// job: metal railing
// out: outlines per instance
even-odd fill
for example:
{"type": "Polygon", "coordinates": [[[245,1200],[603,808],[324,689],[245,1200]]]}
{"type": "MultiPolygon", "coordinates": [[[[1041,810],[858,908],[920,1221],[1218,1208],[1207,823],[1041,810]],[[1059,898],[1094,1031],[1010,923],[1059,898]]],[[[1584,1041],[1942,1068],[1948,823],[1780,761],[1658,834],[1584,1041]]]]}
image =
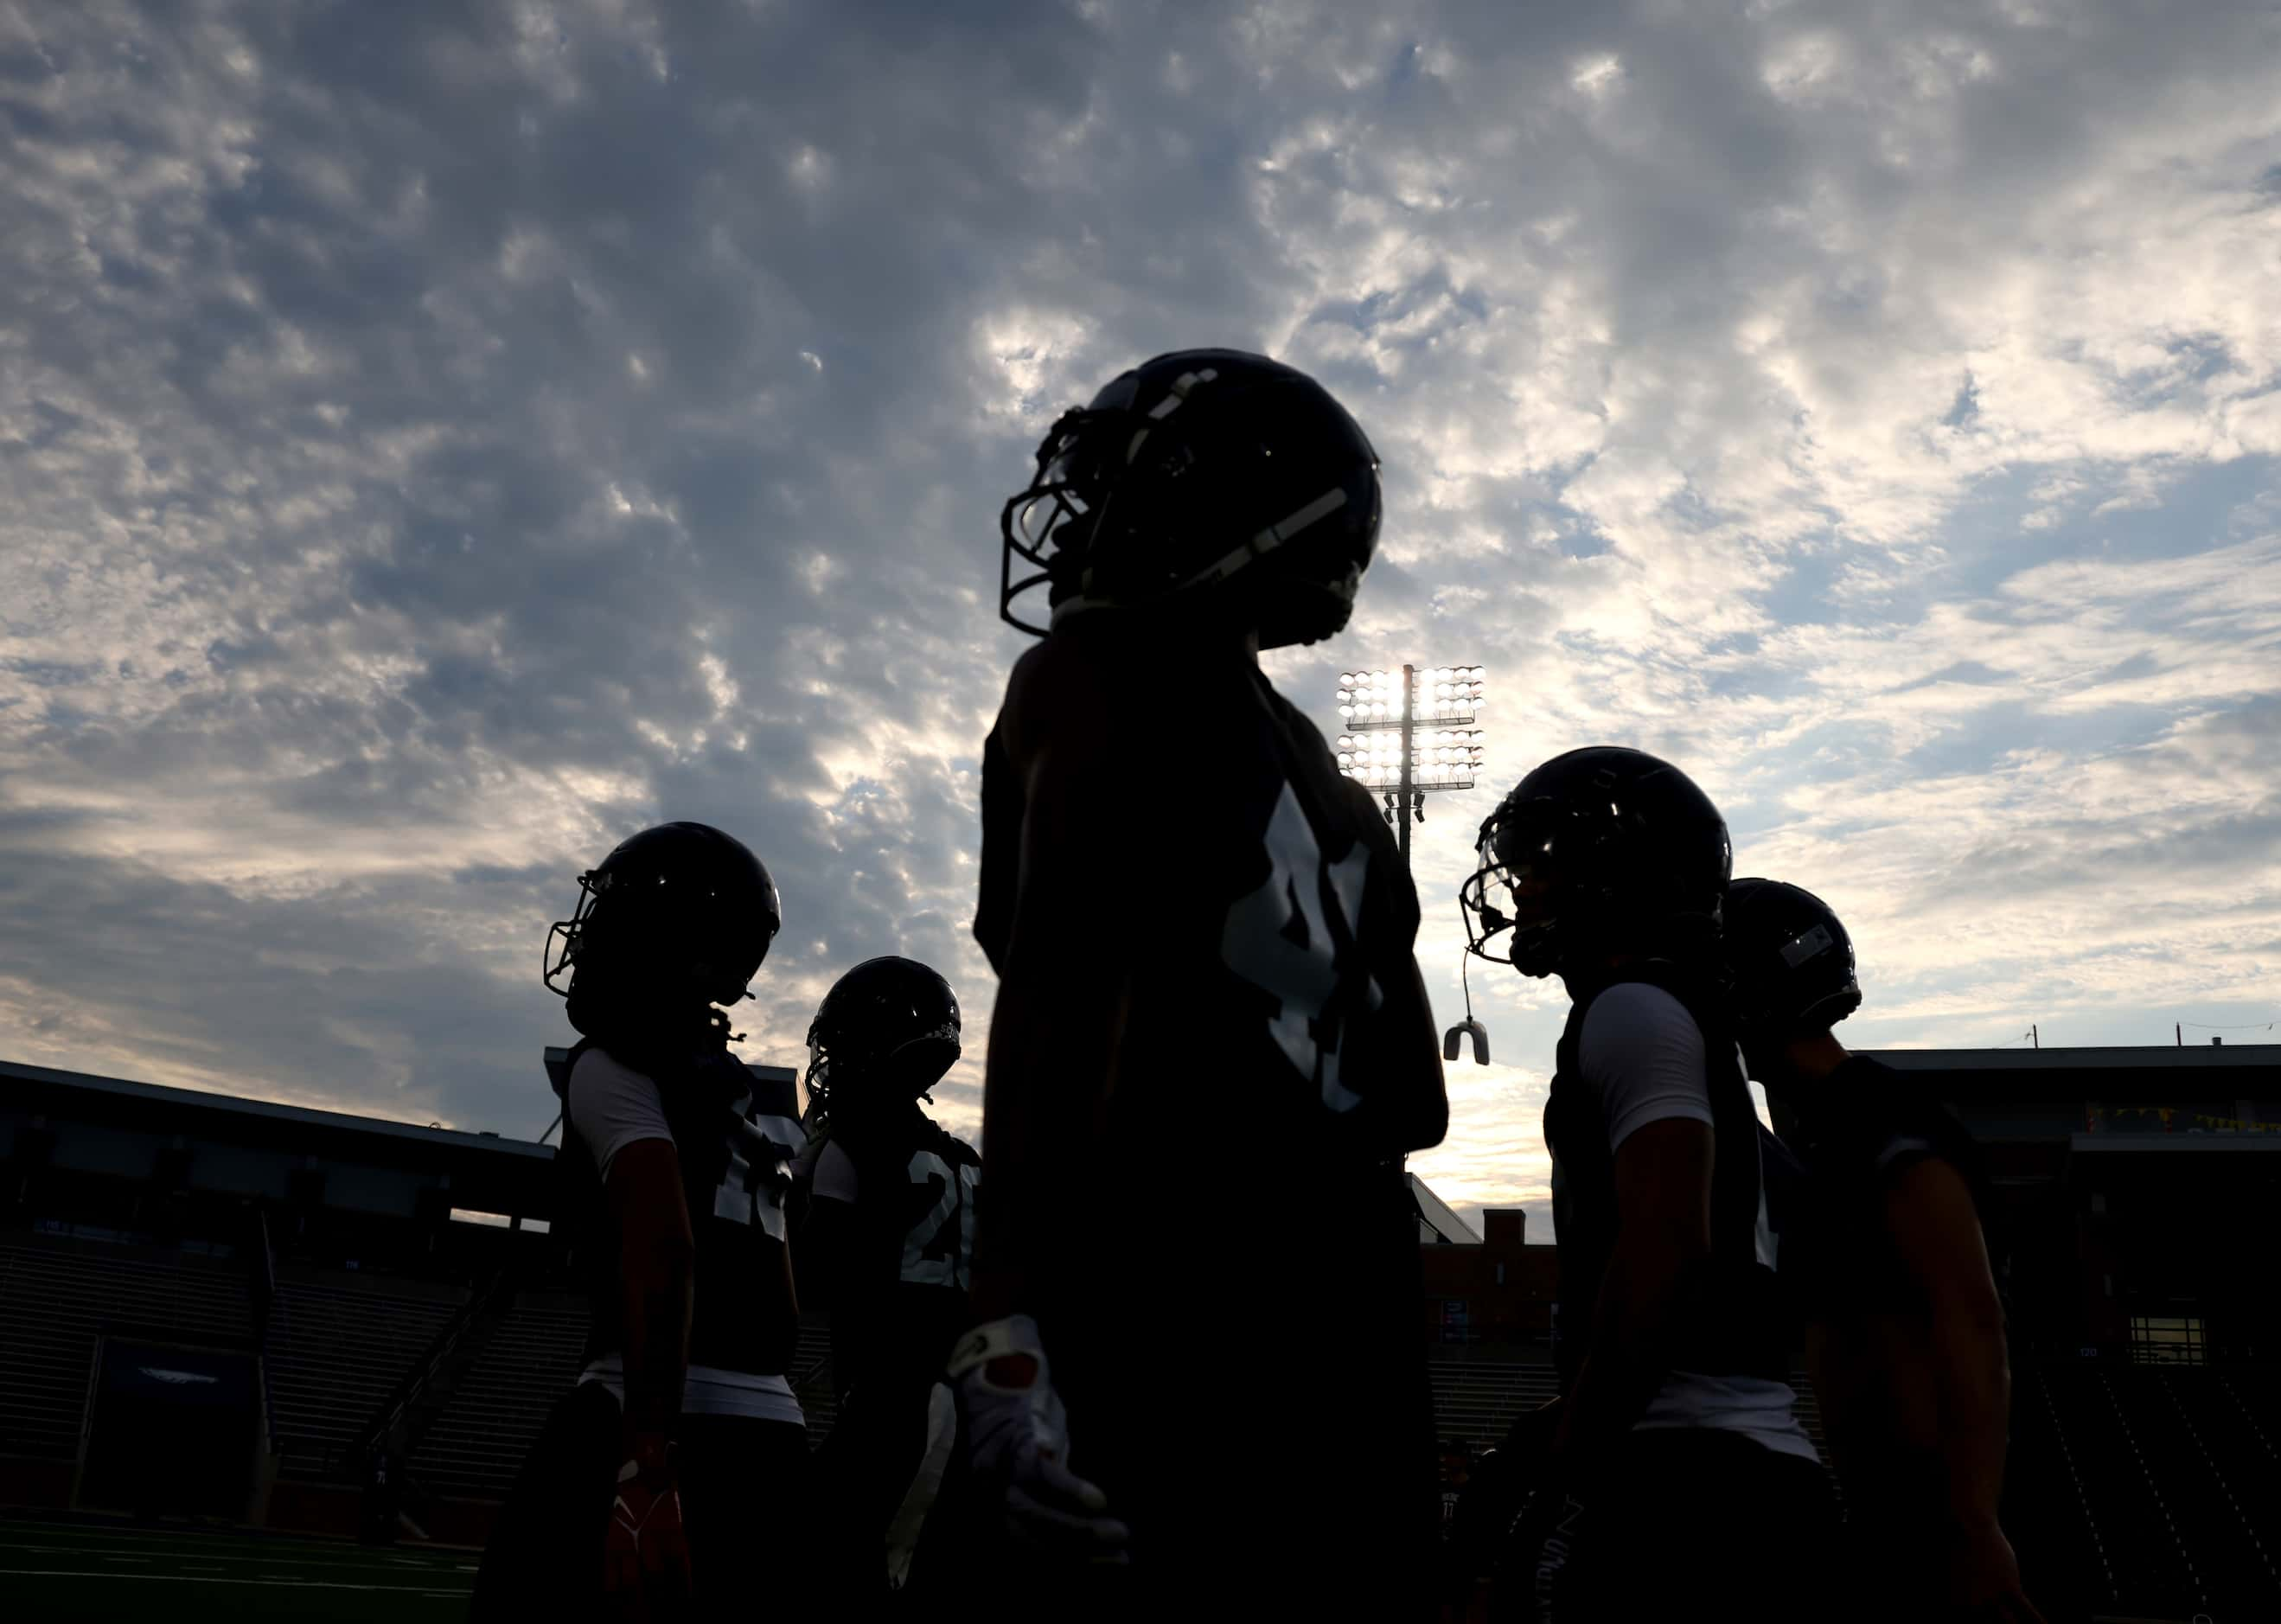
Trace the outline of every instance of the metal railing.
{"type": "Polygon", "coordinates": [[[266,1448],[272,1457],[284,1453],[277,1426],[271,1373],[271,1357],[277,1325],[288,1311],[277,1285],[275,1257],[265,1209],[255,1207],[255,1224],[259,1243],[253,1285],[257,1299],[257,1363],[260,1376],[260,1388],[266,1448]]]}
{"type": "Polygon", "coordinates": [[[336,1471],[362,1479],[362,1465],[373,1450],[383,1445],[419,1400],[473,1327],[487,1317],[495,1301],[506,1288],[513,1272],[511,1264],[500,1264],[439,1329],[420,1357],[406,1371],[376,1408],[374,1419],[362,1427],[344,1448],[336,1462],[336,1471]]]}

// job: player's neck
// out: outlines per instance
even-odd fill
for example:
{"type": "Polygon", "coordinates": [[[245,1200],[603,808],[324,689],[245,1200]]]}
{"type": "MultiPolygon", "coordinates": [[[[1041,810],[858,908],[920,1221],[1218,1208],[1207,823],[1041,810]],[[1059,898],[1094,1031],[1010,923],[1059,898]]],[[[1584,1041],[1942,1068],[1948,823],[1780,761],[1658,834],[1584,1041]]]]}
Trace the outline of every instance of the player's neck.
{"type": "Polygon", "coordinates": [[[1139,660],[1154,666],[1161,663],[1168,648],[1177,649],[1179,659],[1187,663],[1213,663],[1225,658],[1258,669],[1261,649],[1259,628],[1217,605],[1162,604],[1133,608],[1099,608],[1069,619],[1069,627],[1093,639],[1115,660],[1139,660]]]}
{"type": "Polygon", "coordinates": [[[1849,1052],[1830,1032],[1826,1030],[1791,1038],[1782,1046],[1779,1055],[1779,1067],[1792,1093],[1810,1094],[1826,1082],[1834,1072],[1851,1057],[1849,1052]]]}

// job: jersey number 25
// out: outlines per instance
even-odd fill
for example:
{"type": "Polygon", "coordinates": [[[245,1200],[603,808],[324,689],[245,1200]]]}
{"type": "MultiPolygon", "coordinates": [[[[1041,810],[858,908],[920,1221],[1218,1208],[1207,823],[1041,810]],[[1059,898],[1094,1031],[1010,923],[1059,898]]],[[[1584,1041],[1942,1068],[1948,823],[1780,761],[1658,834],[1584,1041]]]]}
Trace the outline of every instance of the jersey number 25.
{"type": "Polygon", "coordinates": [[[905,1282],[967,1289],[970,1283],[973,1201],[978,1170],[971,1164],[952,1165],[934,1151],[921,1149],[915,1153],[908,1169],[911,1183],[936,1192],[934,1204],[908,1233],[904,1240],[901,1277],[905,1282]]]}

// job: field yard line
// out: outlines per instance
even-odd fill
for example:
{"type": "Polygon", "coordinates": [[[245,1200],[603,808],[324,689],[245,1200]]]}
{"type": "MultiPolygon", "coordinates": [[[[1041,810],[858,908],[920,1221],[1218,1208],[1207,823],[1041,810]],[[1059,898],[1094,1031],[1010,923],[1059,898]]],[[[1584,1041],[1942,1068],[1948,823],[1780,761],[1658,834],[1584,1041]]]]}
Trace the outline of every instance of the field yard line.
{"type": "MultiPolygon", "coordinates": [[[[376,1563],[383,1558],[381,1551],[344,1543],[305,1542],[255,1532],[244,1534],[222,1531],[57,1527],[10,1520],[0,1520],[0,1536],[18,1536],[14,1542],[0,1537],[0,1548],[43,1549],[60,1551],[102,1550],[124,1543],[134,1550],[159,1556],[224,1551],[235,1559],[249,1559],[225,1548],[249,1543],[259,1545],[282,1544],[295,1551],[294,1559],[346,1560],[376,1563]]],[[[440,1564],[454,1561],[468,1553],[452,1550],[415,1554],[410,1558],[390,1552],[389,1559],[426,1560],[440,1564]]]]}
{"type": "Polygon", "coordinates": [[[173,1574],[133,1574],[93,1573],[83,1570],[0,1570],[0,1580],[19,1577],[61,1577],[81,1579],[267,1586],[305,1589],[328,1589],[428,1596],[449,1595],[456,1599],[468,1595],[467,1591],[437,1592],[414,1586],[349,1583],[313,1580],[173,1574]]]}
{"type": "MultiPolygon", "coordinates": [[[[121,1559],[225,1563],[267,1562],[274,1566],[281,1559],[317,1567],[359,1567],[386,1571],[376,1558],[320,1550],[305,1555],[298,1551],[284,1559],[275,1551],[222,1551],[210,1555],[197,1556],[162,1548],[138,1546],[118,1554],[121,1559]]],[[[103,1555],[109,1558],[114,1554],[96,1544],[49,1544],[0,1541],[0,1550],[77,1555],[103,1555]]],[[[452,1562],[449,1555],[440,1554],[433,1558],[409,1559],[435,1572],[474,1570],[452,1562]]]]}

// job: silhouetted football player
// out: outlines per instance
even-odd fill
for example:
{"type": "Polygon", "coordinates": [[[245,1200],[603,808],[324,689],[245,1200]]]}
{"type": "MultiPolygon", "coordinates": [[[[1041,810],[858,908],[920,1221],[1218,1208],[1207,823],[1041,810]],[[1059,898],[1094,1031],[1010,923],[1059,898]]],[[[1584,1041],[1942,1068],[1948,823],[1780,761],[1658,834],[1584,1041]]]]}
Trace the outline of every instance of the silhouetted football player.
{"type": "Polygon", "coordinates": [[[1345,626],[1380,524],[1376,454],[1350,415],[1311,378],[1256,354],[1202,349],[1161,356],[1120,375],[1046,434],[1032,483],[1005,507],[1002,612],[1044,639],[1017,662],[984,756],[982,883],[975,932],[1001,977],[988,1051],[984,1140],[988,1169],[976,1255],[975,1326],[953,1357],[976,1473],[1024,1545],[1009,1571],[1041,1584],[1079,1560],[1153,1615],[1272,1600],[1299,1616],[1395,1617],[1433,1605],[1435,1448],[1418,1319],[1417,1241],[1400,1156],[1441,1139],[1448,1116],[1434,1028],[1412,955],[1417,899],[1376,805],[1258,669],[1259,651],[1326,638],[1345,626]],[[1277,1463],[1272,1493],[1236,1492],[1230,1437],[1241,1458],[1277,1463]]]}
{"type": "Polygon", "coordinates": [[[798,1536],[785,1524],[802,1501],[807,1449],[801,1411],[785,1377],[797,1329],[783,1206],[801,1137],[792,1085],[765,1082],[729,1053],[726,1006],[743,998],[781,923],[777,893],[763,865],[738,840],[707,825],[675,822],[631,836],[581,879],[577,910],[553,929],[545,980],[555,991],[567,972],[569,1019],[582,1033],[563,1079],[565,1218],[590,1279],[592,1326],[581,1382],[550,1414],[487,1551],[477,1589],[479,1617],[591,1617],[606,1594],[613,1610],[639,1616],[670,1609],[693,1590],[709,1612],[748,1600],[760,1549],[790,1569],[798,1536]]]}
{"type": "Polygon", "coordinates": [[[1861,1005],[1852,940],[1835,912],[1810,892],[1776,881],[1742,878],[1728,890],[1724,932],[1737,1030],[1752,1076],[1796,1114],[1792,1141],[1808,1172],[1803,1211],[1784,1234],[1783,1277],[1803,1279],[1811,1317],[1808,1357],[1862,1572],[1875,1575],[1869,1606],[1893,1619],[2035,1620],[1998,1516],[2007,1440],[2009,1379],[2002,1308],[1983,1239],[1979,1209],[1985,1185],[1978,1153],[1961,1123],[1900,1073],[1846,1050],[1830,1030],[1861,1005]]]}
{"type": "Polygon", "coordinates": [[[1821,1617],[1798,1562],[1767,1558],[1776,1529],[1813,1539],[1830,1514],[1817,1453],[1792,1412],[1788,1329],[1776,1296],[1756,1115],[1726,1010],[1717,923],[1731,862],[1724,820],[1698,787],[1675,767],[1635,750],[1597,746],[1558,756],[1528,774],[1481,826],[1480,869],[1462,891],[1475,952],[1564,982],[1572,1002],[1544,1117],[1559,1258],[1554,1349],[1564,1388],[1548,1455],[1501,1564],[1500,1605],[1520,1616],[1564,1620],[1821,1617]]]}
{"type": "Polygon", "coordinates": [[[811,1148],[802,1160],[810,1194],[797,1249],[804,1301],[830,1310],[839,1419],[816,1464],[829,1525],[823,1535],[842,1581],[860,1598],[931,1585],[940,1595],[947,1551],[935,1507],[954,1458],[956,1420],[951,1393],[939,1378],[953,1340],[966,1322],[979,1158],[971,1148],[935,1124],[919,1104],[961,1055],[960,1008],[949,985],[932,968],[902,957],[877,957],[840,977],[821,1004],[808,1033],[811,1148]]]}

